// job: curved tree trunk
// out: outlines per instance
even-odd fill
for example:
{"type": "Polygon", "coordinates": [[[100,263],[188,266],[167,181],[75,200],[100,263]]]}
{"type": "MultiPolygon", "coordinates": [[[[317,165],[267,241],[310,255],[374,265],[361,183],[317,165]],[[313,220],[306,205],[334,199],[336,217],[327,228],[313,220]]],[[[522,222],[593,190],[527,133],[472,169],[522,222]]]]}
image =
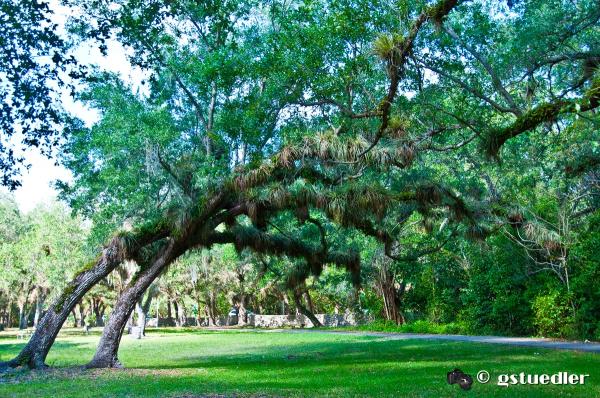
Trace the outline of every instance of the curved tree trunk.
{"type": "Polygon", "coordinates": [[[297,308],[301,313],[309,318],[313,324],[314,327],[319,328],[323,326],[320,322],[311,311],[308,310],[302,303],[302,295],[300,291],[298,290],[294,290],[293,294],[294,298],[294,301],[297,308]]]}
{"type": "Polygon", "coordinates": [[[94,285],[104,278],[122,262],[128,255],[127,250],[123,246],[119,237],[115,237],[109,246],[105,248],[100,256],[82,271],[76,275],[50,307],[40,321],[38,327],[29,341],[17,357],[12,360],[0,363],[0,368],[9,367],[17,367],[23,365],[33,368],[47,367],[45,359],[61,327],[75,306],[94,285]]]}
{"type": "Polygon", "coordinates": [[[171,238],[168,243],[163,247],[159,253],[149,265],[139,272],[130,283],[122,292],[116,302],[105,326],[98,346],[94,356],[90,362],[83,366],[84,369],[101,368],[124,368],[118,358],[118,350],[125,325],[131,313],[142,295],[168,265],[187,250],[187,245],[179,245],[171,238]]]}

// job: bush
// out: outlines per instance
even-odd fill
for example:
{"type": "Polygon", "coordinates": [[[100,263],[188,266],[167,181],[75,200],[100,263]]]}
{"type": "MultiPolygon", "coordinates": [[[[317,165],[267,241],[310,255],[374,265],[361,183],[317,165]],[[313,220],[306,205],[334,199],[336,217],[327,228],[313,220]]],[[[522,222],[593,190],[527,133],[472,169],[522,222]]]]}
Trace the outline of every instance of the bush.
{"type": "Polygon", "coordinates": [[[577,338],[577,329],[568,304],[568,299],[562,295],[557,290],[547,295],[537,297],[533,305],[534,314],[534,318],[533,322],[537,329],[539,335],[544,337],[571,338],[577,338]]]}
{"type": "Polygon", "coordinates": [[[393,333],[408,333],[431,334],[468,334],[470,329],[463,323],[436,324],[427,319],[425,319],[407,323],[408,324],[397,326],[394,321],[386,320],[380,320],[370,324],[360,326],[357,330],[365,331],[369,331],[393,333]]]}

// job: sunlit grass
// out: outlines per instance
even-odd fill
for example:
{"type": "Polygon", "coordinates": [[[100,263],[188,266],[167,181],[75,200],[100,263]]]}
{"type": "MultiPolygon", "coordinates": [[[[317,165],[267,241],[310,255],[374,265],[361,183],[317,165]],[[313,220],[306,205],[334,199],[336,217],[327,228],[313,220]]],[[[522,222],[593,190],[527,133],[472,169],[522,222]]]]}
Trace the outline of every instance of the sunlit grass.
{"type": "MultiPolygon", "coordinates": [[[[600,396],[600,355],[547,349],[444,341],[400,340],[354,335],[224,332],[166,329],[149,331],[147,339],[135,340],[123,336],[119,357],[129,371],[98,370],[85,372],[64,368],[83,364],[92,358],[99,336],[96,332],[89,336],[72,334],[60,335],[46,362],[59,369],[50,373],[23,372],[1,378],[0,396],[37,397],[173,397],[188,394],[218,393],[230,396],[266,395],[304,397],[387,397],[410,396],[422,397],[473,396],[554,396],[560,394],[576,396],[600,396]],[[501,387],[497,385],[498,375],[504,373],[554,374],[560,371],[591,375],[584,386],[549,385],[501,387]],[[493,377],[489,384],[474,383],[471,392],[464,392],[456,385],[446,384],[446,373],[456,367],[475,376],[479,370],[488,370],[493,377]]],[[[0,361],[15,357],[24,343],[0,333],[0,361]]]]}

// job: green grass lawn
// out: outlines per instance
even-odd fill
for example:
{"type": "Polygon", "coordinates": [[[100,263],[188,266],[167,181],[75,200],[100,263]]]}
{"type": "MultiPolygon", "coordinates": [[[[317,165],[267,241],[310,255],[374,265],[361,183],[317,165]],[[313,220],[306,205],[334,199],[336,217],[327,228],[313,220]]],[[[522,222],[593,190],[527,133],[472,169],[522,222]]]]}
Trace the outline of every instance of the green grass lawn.
{"type": "MultiPolygon", "coordinates": [[[[511,346],[440,341],[402,340],[352,335],[226,332],[168,329],[150,330],[147,338],[136,340],[123,336],[119,357],[129,371],[101,370],[83,372],[69,367],[83,364],[92,358],[100,333],[87,336],[76,333],[59,335],[46,363],[56,368],[49,372],[21,371],[0,378],[0,397],[170,397],[216,393],[229,396],[354,397],[409,397],[526,396],[600,396],[600,355],[595,354],[511,346]],[[584,385],[514,385],[507,388],[497,385],[498,375],[505,373],[553,374],[561,371],[589,375],[584,385]],[[457,367],[474,377],[480,369],[491,373],[491,381],[486,384],[474,383],[470,392],[446,383],[446,373],[457,367]]],[[[0,335],[0,360],[13,359],[24,343],[3,331],[0,335]]]]}

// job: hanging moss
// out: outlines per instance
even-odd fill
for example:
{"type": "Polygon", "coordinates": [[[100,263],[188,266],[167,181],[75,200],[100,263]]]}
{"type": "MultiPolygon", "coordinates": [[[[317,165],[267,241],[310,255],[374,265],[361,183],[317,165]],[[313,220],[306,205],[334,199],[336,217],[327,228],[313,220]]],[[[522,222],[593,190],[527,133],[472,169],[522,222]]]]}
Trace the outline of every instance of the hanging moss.
{"type": "Polygon", "coordinates": [[[465,234],[467,238],[472,240],[475,241],[483,241],[487,238],[486,237],[490,235],[490,233],[486,228],[482,226],[477,224],[473,224],[468,226],[465,234]]]}

